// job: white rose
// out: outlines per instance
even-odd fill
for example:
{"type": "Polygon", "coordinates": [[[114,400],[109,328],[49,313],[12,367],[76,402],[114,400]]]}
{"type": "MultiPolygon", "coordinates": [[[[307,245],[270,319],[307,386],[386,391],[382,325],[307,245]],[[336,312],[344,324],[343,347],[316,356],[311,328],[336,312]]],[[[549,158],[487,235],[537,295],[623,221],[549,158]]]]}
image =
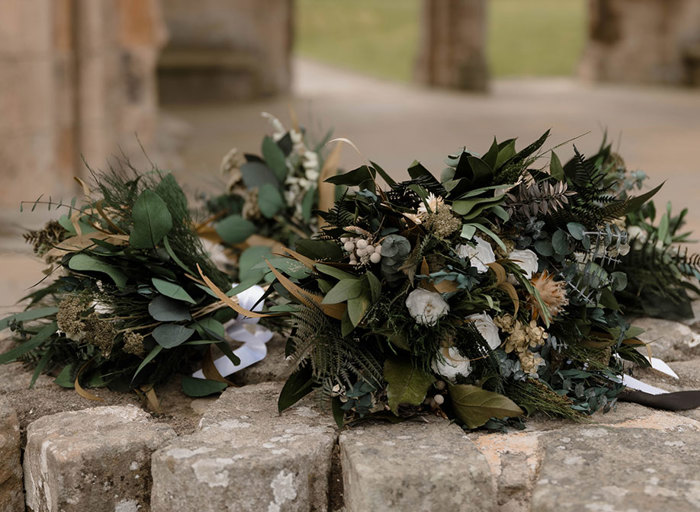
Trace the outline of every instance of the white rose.
{"type": "Polygon", "coordinates": [[[466,317],[467,321],[473,322],[476,328],[488,344],[492,350],[498,348],[501,344],[498,327],[495,324],[491,316],[484,312],[479,314],[473,314],[466,317]]]}
{"type": "Polygon", "coordinates": [[[442,348],[441,351],[443,358],[436,358],[433,362],[431,366],[434,372],[450,381],[454,381],[459,374],[466,377],[470,374],[472,370],[469,358],[463,357],[455,346],[447,348],[442,348]]]}
{"type": "Polygon", "coordinates": [[[496,261],[495,255],[491,246],[489,243],[477,236],[473,237],[477,246],[473,246],[470,244],[462,244],[456,247],[457,254],[462,258],[469,258],[472,267],[476,267],[479,274],[480,273],[484,273],[488,271],[487,264],[492,263],[496,261]]]}
{"type": "Polygon", "coordinates": [[[531,279],[538,269],[538,259],[536,254],[530,250],[513,250],[507,257],[514,262],[517,266],[523,270],[527,279],[531,279]]]}
{"type": "Polygon", "coordinates": [[[450,310],[449,306],[439,293],[429,291],[424,289],[419,288],[412,291],[408,296],[406,300],[406,305],[411,315],[418,324],[431,326],[436,324],[438,319],[447,314],[450,310]]]}

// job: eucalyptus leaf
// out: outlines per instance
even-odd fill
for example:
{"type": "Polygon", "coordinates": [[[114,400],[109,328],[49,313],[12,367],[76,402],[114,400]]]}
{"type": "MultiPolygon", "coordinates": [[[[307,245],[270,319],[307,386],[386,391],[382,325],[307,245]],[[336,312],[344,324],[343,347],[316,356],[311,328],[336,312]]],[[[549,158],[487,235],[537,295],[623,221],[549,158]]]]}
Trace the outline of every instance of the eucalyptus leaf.
{"type": "Polygon", "coordinates": [[[148,249],[155,248],[160,241],[170,232],[173,226],[172,217],[164,200],[156,193],[146,188],[139,196],[135,202],[132,211],[132,216],[134,225],[130,237],[130,245],[135,248],[140,249],[148,249]]]}
{"type": "Polygon", "coordinates": [[[500,419],[520,416],[524,414],[521,408],[506,396],[471,385],[450,385],[449,393],[453,408],[458,418],[469,428],[477,428],[483,425],[491,418],[496,418],[500,419]]]}
{"type": "Polygon", "coordinates": [[[268,219],[274,217],[285,205],[284,200],[277,186],[267,183],[261,186],[258,190],[258,205],[261,213],[268,219]]]}
{"type": "Polygon", "coordinates": [[[127,281],[127,276],[120,270],[106,263],[101,259],[82,253],[78,253],[71,257],[68,265],[70,269],[78,271],[100,272],[108,275],[119,289],[124,288],[127,281]]]}
{"type": "Polygon", "coordinates": [[[583,240],[585,230],[585,226],[579,223],[572,222],[567,223],[567,228],[569,232],[573,238],[579,241],[583,240]]]}
{"type": "Polygon", "coordinates": [[[435,380],[434,376],[423,371],[415,367],[409,360],[387,359],[384,366],[384,379],[388,382],[387,391],[388,402],[391,409],[394,414],[398,414],[398,409],[400,404],[415,405],[420,405],[425,398],[428,390],[435,380]]]}
{"type": "Polygon", "coordinates": [[[170,349],[179,346],[190,338],[194,334],[195,330],[178,324],[170,323],[160,325],[153,330],[152,335],[156,342],[165,349],[170,349]]]}
{"type": "Polygon", "coordinates": [[[237,244],[245,242],[245,240],[257,231],[256,226],[251,222],[240,215],[236,214],[227,217],[215,224],[214,228],[218,235],[228,244],[237,244]]]}
{"type": "Polygon", "coordinates": [[[188,376],[183,376],[181,382],[182,389],[185,394],[190,397],[204,397],[221,392],[228,387],[226,383],[213,380],[196,378],[188,376]]]}
{"type": "Polygon", "coordinates": [[[151,280],[156,290],[167,297],[180,301],[196,304],[196,302],[187,292],[183,287],[175,283],[157,278],[152,278],[151,280]]]}
{"type": "Polygon", "coordinates": [[[266,184],[270,184],[279,187],[280,183],[275,174],[265,163],[258,161],[249,161],[242,165],[240,169],[243,181],[247,189],[259,188],[266,184]]]}
{"type": "Polygon", "coordinates": [[[288,173],[285,156],[282,150],[274,140],[271,137],[267,136],[263,138],[262,149],[262,153],[266,164],[273,172],[279,183],[284,183],[288,173]]]}
{"type": "Polygon", "coordinates": [[[187,321],[192,319],[189,309],[189,306],[180,301],[174,300],[162,295],[158,295],[149,303],[148,308],[149,313],[154,320],[168,322],[187,321]]]}

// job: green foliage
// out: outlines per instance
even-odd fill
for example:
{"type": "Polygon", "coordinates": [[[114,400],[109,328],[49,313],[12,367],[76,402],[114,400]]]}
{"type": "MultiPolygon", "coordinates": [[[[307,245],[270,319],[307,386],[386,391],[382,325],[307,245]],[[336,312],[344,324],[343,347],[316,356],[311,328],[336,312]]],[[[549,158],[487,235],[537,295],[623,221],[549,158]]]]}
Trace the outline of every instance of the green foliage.
{"type": "Polygon", "coordinates": [[[476,428],[482,426],[491,418],[496,418],[500,419],[519,416],[525,413],[511,400],[503,395],[484,390],[476,386],[470,385],[454,385],[449,387],[450,401],[456,416],[469,428],[476,428]]]}
{"type": "Polygon", "coordinates": [[[384,378],[387,383],[387,398],[390,409],[397,415],[399,405],[404,404],[417,406],[421,404],[425,398],[428,390],[432,385],[435,380],[434,376],[416,367],[410,360],[392,359],[387,359],[384,365],[384,378]]]}

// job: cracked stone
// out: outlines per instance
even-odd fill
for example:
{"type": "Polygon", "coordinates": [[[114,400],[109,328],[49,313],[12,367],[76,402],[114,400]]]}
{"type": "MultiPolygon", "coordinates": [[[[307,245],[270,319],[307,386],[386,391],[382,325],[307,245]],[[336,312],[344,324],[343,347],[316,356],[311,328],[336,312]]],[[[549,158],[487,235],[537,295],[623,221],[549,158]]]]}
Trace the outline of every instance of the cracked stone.
{"type": "Polygon", "coordinates": [[[24,500],[22,478],[22,469],[20,461],[20,433],[18,417],[15,411],[4,398],[0,397],[0,510],[11,512],[24,511],[24,500]]]}
{"type": "Polygon", "coordinates": [[[24,468],[27,507],[34,512],[62,511],[129,512],[148,509],[151,484],[150,471],[151,454],[161,445],[175,437],[172,427],[152,421],[147,413],[134,406],[109,406],[56,414],[40,418],[28,426],[24,468]]]}
{"type": "Polygon", "coordinates": [[[195,434],[181,437],[154,453],[152,464],[153,485],[151,507],[152,512],[177,510],[218,511],[223,510],[277,512],[300,511],[326,511],[328,506],[328,485],[331,467],[331,458],[337,435],[329,414],[315,410],[311,401],[304,401],[280,415],[277,411],[277,401],[282,385],[277,383],[265,383],[238,388],[229,388],[205,413],[195,434]]]}
{"type": "Polygon", "coordinates": [[[442,420],[431,419],[427,422],[405,422],[397,425],[377,424],[357,427],[342,433],[339,441],[343,471],[345,504],[347,512],[382,511],[403,511],[408,510],[420,512],[457,510],[464,511],[497,511],[496,485],[486,458],[458,426],[442,420]]]}

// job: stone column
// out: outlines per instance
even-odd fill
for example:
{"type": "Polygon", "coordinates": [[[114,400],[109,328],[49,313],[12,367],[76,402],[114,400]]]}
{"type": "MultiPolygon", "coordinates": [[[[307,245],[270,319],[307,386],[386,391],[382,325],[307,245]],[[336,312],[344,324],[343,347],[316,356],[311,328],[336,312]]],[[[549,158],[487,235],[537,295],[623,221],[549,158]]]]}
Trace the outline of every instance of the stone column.
{"type": "Polygon", "coordinates": [[[589,0],[589,38],[586,50],[580,66],[580,74],[583,78],[594,81],[631,83],[692,84],[697,77],[700,64],[697,54],[700,43],[700,2],[696,0],[589,0]]]}
{"type": "Polygon", "coordinates": [[[291,53],[293,38],[293,0],[163,0],[163,9],[170,36],[169,43],[164,51],[159,64],[159,91],[164,102],[194,102],[250,99],[288,92],[291,81],[291,53]]]}
{"type": "Polygon", "coordinates": [[[423,0],[421,24],[421,38],[415,76],[418,82],[431,86],[477,91],[484,91],[488,89],[489,75],[486,54],[487,12],[487,0],[423,0]]]}

